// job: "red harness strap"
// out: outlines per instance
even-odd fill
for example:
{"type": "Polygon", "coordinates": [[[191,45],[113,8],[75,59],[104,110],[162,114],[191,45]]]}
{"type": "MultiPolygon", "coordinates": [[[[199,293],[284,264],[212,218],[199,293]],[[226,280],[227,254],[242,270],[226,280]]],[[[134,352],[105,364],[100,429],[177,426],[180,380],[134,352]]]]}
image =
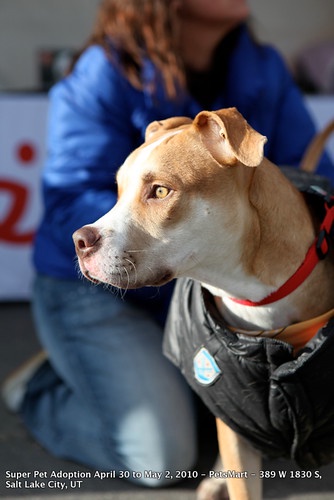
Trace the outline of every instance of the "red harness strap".
{"type": "Polygon", "coordinates": [[[231,298],[234,302],[248,306],[260,306],[269,304],[279,300],[287,296],[299,287],[311,273],[319,261],[323,259],[327,256],[329,249],[329,244],[331,233],[334,229],[334,196],[327,196],[325,199],[325,205],[326,213],[320,228],[319,233],[314,242],[309,249],[303,262],[292,276],[279,288],[260,301],[256,302],[235,298],[231,298]]]}

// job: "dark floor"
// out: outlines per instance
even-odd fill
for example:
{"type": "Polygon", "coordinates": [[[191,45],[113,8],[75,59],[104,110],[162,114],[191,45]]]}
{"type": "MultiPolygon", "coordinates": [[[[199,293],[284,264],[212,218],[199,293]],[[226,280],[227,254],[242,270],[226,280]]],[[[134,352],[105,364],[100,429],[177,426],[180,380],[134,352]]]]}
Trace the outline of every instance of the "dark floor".
{"type": "MultiPolygon", "coordinates": [[[[71,479],[64,477],[72,473],[95,473],[78,465],[52,457],[30,438],[18,417],[6,411],[1,400],[0,405],[0,497],[6,499],[26,497],[30,500],[105,500],[109,499],[120,500],[145,500],[149,499],[164,500],[194,500],[198,479],[187,480],[174,487],[152,490],[138,487],[119,479],[100,479],[75,477],[71,479]],[[29,480],[39,487],[45,482],[46,488],[25,488],[24,478],[9,479],[6,475],[19,472],[31,474],[29,480]],[[51,473],[62,474],[63,478],[51,477],[51,473]],[[62,492],[60,483],[65,483],[66,487],[62,492]],[[49,484],[51,478],[54,482],[49,484]]],[[[22,362],[38,351],[39,346],[34,334],[34,329],[28,303],[0,303],[1,346],[0,355],[0,376],[1,380],[22,362]]],[[[310,479],[290,478],[294,470],[289,462],[277,461],[275,462],[265,462],[264,467],[273,478],[266,480],[264,486],[264,499],[315,500],[334,500],[334,464],[320,469],[321,479],[314,477],[314,470],[310,479]],[[286,472],[286,479],[279,478],[280,471],[286,472]]],[[[202,434],[200,445],[202,452],[200,463],[197,468],[199,474],[208,470],[212,465],[215,454],[210,449],[215,446],[212,430],[202,434]]]]}

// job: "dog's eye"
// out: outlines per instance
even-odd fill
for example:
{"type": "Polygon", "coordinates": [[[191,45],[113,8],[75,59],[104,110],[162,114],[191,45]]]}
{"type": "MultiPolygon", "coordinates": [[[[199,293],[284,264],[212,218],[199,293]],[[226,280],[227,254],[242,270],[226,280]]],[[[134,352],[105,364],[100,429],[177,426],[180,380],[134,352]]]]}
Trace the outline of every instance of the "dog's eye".
{"type": "Polygon", "coordinates": [[[170,191],[169,189],[163,186],[156,186],[154,189],[154,197],[159,199],[163,199],[167,197],[170,191]]]}

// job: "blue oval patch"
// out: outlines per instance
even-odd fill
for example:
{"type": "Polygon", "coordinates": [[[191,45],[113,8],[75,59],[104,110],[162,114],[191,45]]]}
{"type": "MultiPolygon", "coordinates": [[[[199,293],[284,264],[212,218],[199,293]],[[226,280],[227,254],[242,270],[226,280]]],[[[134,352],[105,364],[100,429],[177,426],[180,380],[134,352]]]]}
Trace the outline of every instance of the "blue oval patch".
{"type": "Polygon", "coordinates": [[[193,360],[194,374],[197,381],[202,385],[209,385],[213,383],[217,378],[220,375],[221,371],[213,357],[205,347],[202,347],[195,356],[193,360]]]}

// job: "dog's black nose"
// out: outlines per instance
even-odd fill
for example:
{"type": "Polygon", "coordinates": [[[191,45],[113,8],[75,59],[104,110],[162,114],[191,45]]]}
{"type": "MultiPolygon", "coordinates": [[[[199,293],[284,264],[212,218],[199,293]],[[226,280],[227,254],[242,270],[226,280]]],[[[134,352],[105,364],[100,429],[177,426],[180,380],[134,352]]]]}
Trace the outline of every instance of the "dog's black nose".
{"type": "Polygon", "coordinates": [[[95,227],[91,226],[85,226],[74,232],[73,239],[78,256],[83,256],[88,253],[91,253],[95,251],[100,247],[99,242],[101,238],[101,234],[95,227]]]}

